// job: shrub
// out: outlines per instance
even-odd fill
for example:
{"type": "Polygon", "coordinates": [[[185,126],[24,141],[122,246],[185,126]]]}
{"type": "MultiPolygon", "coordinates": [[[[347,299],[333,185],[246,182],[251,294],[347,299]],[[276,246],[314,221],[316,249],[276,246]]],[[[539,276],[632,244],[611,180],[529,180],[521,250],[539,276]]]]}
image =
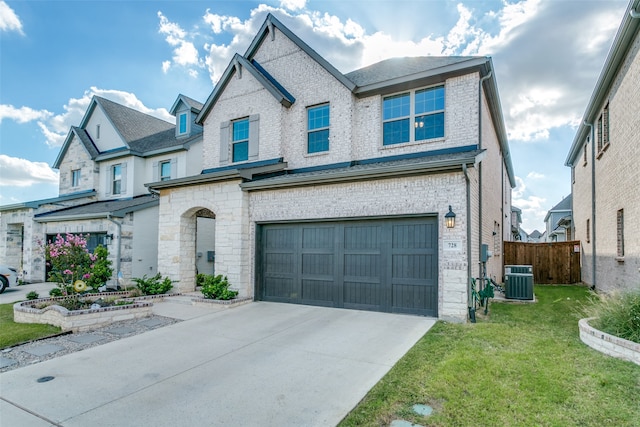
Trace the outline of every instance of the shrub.
{"type": "Polygon", "coordinates": [[[34,300],[39,298],[39,294],[35,291],[30,291],[30,292],[26,294],[27,301],[28,300],[34,300]]]}
{"type": "Polygon", "coordinates": [[[201,293],[202,291],[204,297],[208,299],[229,300],[234,298],[238,295],[238,291],[229,289],[230,285],[226,276],[219,275],[215,276],[209,275],[203,275],[201,293]]]}
{"type": "Polygon", "coordinates": [[[108,249],[100,244],[94,251],[95,260],[92,265],[91,276],[86,281],[87,285],[97,292],[99,287],[106,283],[112,276],[113,270],[111,267],[112,261],[108,260],[108,249]]]}
{"type": "Polygon", "coordinates": [[[607,333],[633,342],[640,343],[640,291],[630,291],[622,293],[602,296],[600,303],[595,305],[593,316],[597,318],[590,322],[593,327],[607,333]]]}
{"type": "Polygon", "coordinates": [[[49,296],[52,297],[58,297],[63,296],[63,293],[61,289],[59,288],[54,288],[49,291],[49,296]]]}
{"type": "Polygon", "coordinates": [[[132,279],[136,284],[138,288],[145,295],[155,295],[167,293],[173,286],[172,283],[173,283],[169,277],[161,278],[161,274],[159,273],[149,279],[145,274],[142,278],[134,278],[132,279]]]}
{"type": "Polygon", "coordinates": [[[93,254],[86,249],[87,243],[86,236],[67,233],[63,238],[59,233],[53,242],[45,245],[45,253],[47,265],[51,267],[48,279],[57,283],[63,295],[69,294],[69,285],[73,285],[80,279],[95,290],[111,277],[112,271],[110,267],[111,263],[108,259],[108,250],[102,246],[97,247],[93,254]]]}

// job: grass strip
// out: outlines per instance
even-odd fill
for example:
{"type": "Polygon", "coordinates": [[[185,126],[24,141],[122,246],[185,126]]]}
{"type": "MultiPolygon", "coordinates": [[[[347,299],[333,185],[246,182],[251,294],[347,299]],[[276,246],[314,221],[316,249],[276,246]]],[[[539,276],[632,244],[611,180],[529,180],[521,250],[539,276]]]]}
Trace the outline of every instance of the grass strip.
{"type": "Polygon", "coordinates": [[[600,426],[604,425],[637,426],[640,419],[640,366],[604,355],[584,345],[579,339],[578,320],[592,301],[588,289],[578,286],[535,286],[537,302],[533,304],[491,302],[489,316],[479,319],[477,324],[456,324],[439,321],[390,371],[343,421],[340,426],[388,426],[393,420],[401,419],[424,426],[600,426]],[[434,413],[426,418],[411,411],[414,404],[426,404],[434,408],[434,413]]]}

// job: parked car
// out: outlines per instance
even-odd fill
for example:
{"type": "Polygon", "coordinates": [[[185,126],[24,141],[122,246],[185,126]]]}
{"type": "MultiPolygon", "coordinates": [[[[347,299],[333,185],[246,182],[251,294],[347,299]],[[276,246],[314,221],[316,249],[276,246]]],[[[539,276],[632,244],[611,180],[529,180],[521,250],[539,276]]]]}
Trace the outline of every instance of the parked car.
{"type": "Polygon", "coordinates": [[[0,265],[0,293],[4,292],[7,287],[14,286],[18,286],[18,272],[16,268],[0,265]]]}

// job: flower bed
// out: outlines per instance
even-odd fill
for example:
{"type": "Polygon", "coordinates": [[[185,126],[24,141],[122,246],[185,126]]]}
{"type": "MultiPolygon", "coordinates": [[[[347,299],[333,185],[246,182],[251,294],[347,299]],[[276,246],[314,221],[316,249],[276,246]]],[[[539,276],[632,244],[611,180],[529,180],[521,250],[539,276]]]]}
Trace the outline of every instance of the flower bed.
{"type": "Polygon", "coordinates": [[[617,337],[598,330],[589,325],[589,321],[595,318],[588,318],[579,320],[580,339],[585,344],[594,349],[610,356],[630,361],[640,365],[640,344],[617,337]]]}
{"type": "Polygon", "coordinates": [[[42,308],[36,308],[47,303],[65,299],[69,297],[60,297],[48,298],[19,302],[14,305],[14,321],[18,323],[43,323],[61,327],[62,331],[69,331],[78,332],[88,330],[107,325],[114,322],[149,317],[152,313],[152,303],[148,301],[127,299],[128,292],[117,292],[85,295],[81,298],[91,299],[122,297],[120,301],[131,301],[131,304],[121,305],[114,305],[105,307],[76,310],[69,310],[59,305],[52,304],[42,308]]]}

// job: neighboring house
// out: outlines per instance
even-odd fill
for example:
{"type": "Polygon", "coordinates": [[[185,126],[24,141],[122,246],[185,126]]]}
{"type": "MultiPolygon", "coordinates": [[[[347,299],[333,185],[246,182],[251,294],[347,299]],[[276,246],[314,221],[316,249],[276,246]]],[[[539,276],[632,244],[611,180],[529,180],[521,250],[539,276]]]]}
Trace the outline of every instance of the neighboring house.
{"type": "Polygon", "coordinates": [[[522,210],[512,205],[511,210],[511,232],[510,241],[519,241],[526,242],[528,236],[526,232],[521,228],[522,220],[522,210]]]}
{"type": "Polygon", "coordinates": [[[575,239],[581,241],[582,251],[582,280],[598,290],[609,291],[627,289],[638,289],[640,283],[640,157],[640,0],[631,0],[626,11],[571,147],[565,165],[571,167],[575,239]]]}
{"type": "Polygon", "coordinates": [[[544,220],[546,226],[545,239],[546,242],[562,242],[572,240],[572,230],[571,226],[572,220],[572,196],[571,194],[549,210],[547,213],[544,220]]]}
{"type": "Polygon", "coordinates": [[[91,251],[99,244],[107,245],[115,274],[121,271],[123,279],[155,274],[157,270],[158,218],[158,200],[143,184],[153,181],[162,181],[197,174],[202,170],[202,128],[193,122],[202,107],[200,103],[180,94],[170,112],[176,117],[176,125],[97,96],[93,98],[79,126],[72,126],[53,166],[60,171],[58,198],[0,207],[0,233],[6,237],[0,247],[0,257],[7,263],[24,269],[26,281],[44,281],[46,277],[43,244],[59,234],[72,233],[89,234],[88,246],[91,251]]]}
{"type": "Polygon", "coordinates": [[[526,241],[530,243],[540,243],[545,241],[545,234],[547,233],[540,233],[537,229],[528,235],[528,236],[526,241]]]}
{"type": "Polygon", "coordinates": [[[482,247],[493,255],[486,264],[489,276],[502,277],[502,243],[511,237],[511,191],[515,182],[492,62],[488,57],[427,57],[390,59],[344,75],[270,14],[244,55],[235,54],[195,121],[204,127],[203,172],[198,176],[151,183],[149,187],[160,194],[158,262],[163,273],[178,281],[180,291],[195,289],[197,248],[196,221],[201,216],[215,217],[215,267],[242,295],[261,300],[427,315],[462,321],[467,318],[469,278],[479,276],[482,247]],[[456,224],[449,228],[444,223],[454,215],[456,224]]]}

